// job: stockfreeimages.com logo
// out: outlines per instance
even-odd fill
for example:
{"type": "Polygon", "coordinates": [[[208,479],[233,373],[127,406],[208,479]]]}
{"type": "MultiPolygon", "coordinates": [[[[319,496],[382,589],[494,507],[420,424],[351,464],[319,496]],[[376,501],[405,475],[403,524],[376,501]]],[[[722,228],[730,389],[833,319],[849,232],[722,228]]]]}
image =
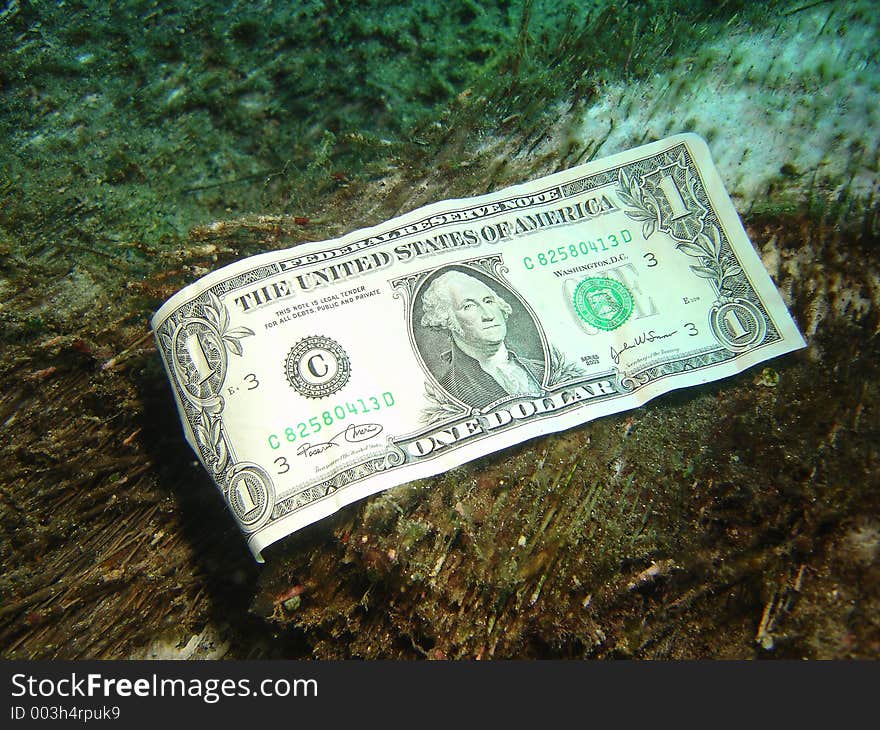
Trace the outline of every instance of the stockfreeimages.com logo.
{"type": "Polygon", "coordinates": [[[268,678],[260,680],[242,679],[160,678],[156,674],[135,679],[106,677],[98,673],[92,673],[82,676],[73,671],[69,676],[58,678],[40,678],[22,673],[12,675],[12,698],[96,698],[110,699],[135,697],[172,698],[199,698],[210,704],[218,702],[221,698],[246,697],[262,698],[273,697],[317,697],[318,687],[316,678],[304,679],[268,678]]]}

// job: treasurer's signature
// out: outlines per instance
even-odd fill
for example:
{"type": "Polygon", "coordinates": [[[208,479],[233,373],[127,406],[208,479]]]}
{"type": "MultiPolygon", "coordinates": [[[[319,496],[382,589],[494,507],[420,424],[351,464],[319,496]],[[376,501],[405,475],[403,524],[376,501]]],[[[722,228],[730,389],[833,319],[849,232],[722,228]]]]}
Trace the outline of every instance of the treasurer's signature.
{"type": "Polygon", "coordinates": [[[620,360],[620,356],[624,351],[633,349],[647,342],[652,342],[656,340],[668,338],[677,333],[677,329],[665,334],[656,334],[654,330],[650,330],[640,334],[630,342],[625,342],[621,348],[617,350],[612,346],[610,350],[611,357],[615,365],[619,364],[620,360]]]}
{"type": "Polygon", "coordinates": [[[368,440],[378,435],[383,429],[383,425],[372,423],[358,425],[350,424],[343,430],[324,443],[312,444],[308,442],[303,443],[297,450],[297,454],[308,457],[314,456],[322,453],[333,447],[337,447],[341,445],[335,442],[342,436],[347,443],[356,443],[368,440]]]}

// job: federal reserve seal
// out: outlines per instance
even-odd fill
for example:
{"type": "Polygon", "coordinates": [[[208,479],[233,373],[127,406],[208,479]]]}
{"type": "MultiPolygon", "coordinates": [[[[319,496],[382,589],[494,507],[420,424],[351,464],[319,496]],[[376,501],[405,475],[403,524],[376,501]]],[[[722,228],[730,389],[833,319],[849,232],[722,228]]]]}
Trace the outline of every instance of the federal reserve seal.
{"type": "Polygon", "coordinates": [[[584,322],[598,329],[606,331],[617,329],[629,319],[634,307],[634,301],[631,292],[619,281],[605,277],[588,277],[579,282],[574,291],[573,298],[575,311],[584,322]]]}
{"type": "Polygon", "coordinates": [[[311,336],[302,339],[290,350],[285,361],[285,374],[290,385],[300,394],[309,398],[323,398],[341,390],[349,380],[351,371],[349,359],[344,349],[333,339],[322,336],[311,336]]]}

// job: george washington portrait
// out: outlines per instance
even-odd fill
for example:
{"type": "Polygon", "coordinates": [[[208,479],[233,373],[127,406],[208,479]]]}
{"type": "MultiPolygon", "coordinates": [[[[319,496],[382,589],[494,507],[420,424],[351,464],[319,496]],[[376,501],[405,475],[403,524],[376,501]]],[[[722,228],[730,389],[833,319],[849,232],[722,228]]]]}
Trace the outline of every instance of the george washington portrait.
{"type": "Polygon", "coordinates": [[[542,394],[545,366],[543,345],[533,318],[520,301],[498,282],[478,272],[462,267],[446,267],[439,270],[428,279],[417,295],[413,313],[414,334],[422,359],[436,381],[448,394],[472,407],[481,408],[508,396],[538,396],[542,394]]]}

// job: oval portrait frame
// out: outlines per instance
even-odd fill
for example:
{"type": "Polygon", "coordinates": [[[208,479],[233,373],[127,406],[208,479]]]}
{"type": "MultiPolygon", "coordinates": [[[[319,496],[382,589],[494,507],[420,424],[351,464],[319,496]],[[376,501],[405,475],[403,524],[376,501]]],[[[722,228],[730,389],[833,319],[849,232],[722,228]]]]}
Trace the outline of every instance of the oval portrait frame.
{"type": "Polygon", "coordinates": [[[465,262],[444,265],[432,270],[423,277],[413,291],[410,305],[409,334],[416,355],[428,381],[453,402],[467,410],[479,411],[489,409],[513,396],[505,396],[478,407],[445,389],[438,374],[443,368],[442,357],[450,350],[451,338],[447,333],[421,325],[424,310],[422,302],[425,291],[437,278],[450,271],[457,271],[474,278],[488,287],[511,306],[512,312],[508,317],[506,343],[517,356],[540,364],[540,384],[542,389],[546,389],[550,362],[550,350],[547,337],[534,311],[518,292],[499,275],[504,266],[498,261],[491,261],[489,266],[465,262]]]}

